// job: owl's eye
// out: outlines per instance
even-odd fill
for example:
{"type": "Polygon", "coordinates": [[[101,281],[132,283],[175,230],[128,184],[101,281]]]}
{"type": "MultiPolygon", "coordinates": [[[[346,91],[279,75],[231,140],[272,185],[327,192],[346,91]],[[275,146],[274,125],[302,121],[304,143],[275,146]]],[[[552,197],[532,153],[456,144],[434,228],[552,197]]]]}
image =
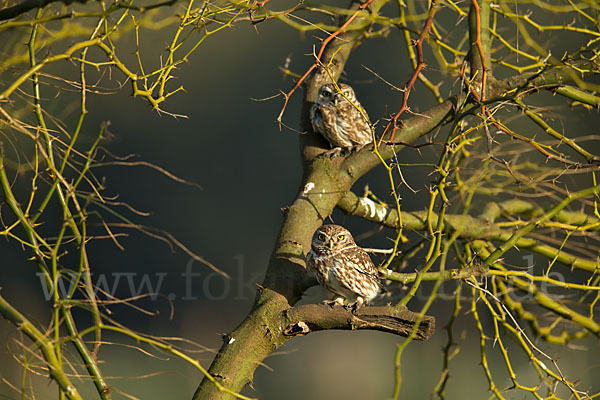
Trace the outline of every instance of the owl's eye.
{"type": "Polygon", "coordinates": [[[343,239],[344,241],[345,236],[343,235],[338,235],[338,240],[342,241],[343,239]]]}
{"type": "Polygon", "coordinates": [[[318,239],[322,241],[325,240],[325,235],[323,234],[319,234],[318,237],[318,239]]]}
{"type": "Polygon", "coordinates": [[[324,97],[329,97],[331,96],[331,92],[327,91],[324,91],[320,94],[324,97]]]}

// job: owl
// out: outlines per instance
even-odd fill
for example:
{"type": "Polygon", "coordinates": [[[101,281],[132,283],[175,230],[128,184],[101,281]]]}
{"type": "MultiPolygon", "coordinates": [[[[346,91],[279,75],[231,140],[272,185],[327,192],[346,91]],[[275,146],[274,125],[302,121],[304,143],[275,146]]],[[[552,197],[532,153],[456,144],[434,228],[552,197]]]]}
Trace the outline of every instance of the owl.
{"type": "Polygon", "coordinates": [[[382,288],[376,268],[369,256],[363,249],[356,245],[350,231],[338,225],[324,225],[316,230],[312,238],[311,249],[308,253],[306,259],[307,268],[315,275],[319,283],[337,296],[335,303],[343,305],[345,299],[354,302],[351,307],[356,308],[371,300],[379,294],[382,288]]]}
{"type": "Polygon", "coordinates": [[[362,109],[368,120],[366,112],[357,100],[353,89],[348,85],[340,83],[338,85],[342,93],[337,90],[334,84],[325,84],[319,89],[317,101],[312,107],[310,111],[310,119],[314,131],[319,133],[330,143],[332,147],[340,147],[343,149],[349,149],[355,146],[363,146],[373,141],[371,130],[368,122],[355,106],[362,109]]]}

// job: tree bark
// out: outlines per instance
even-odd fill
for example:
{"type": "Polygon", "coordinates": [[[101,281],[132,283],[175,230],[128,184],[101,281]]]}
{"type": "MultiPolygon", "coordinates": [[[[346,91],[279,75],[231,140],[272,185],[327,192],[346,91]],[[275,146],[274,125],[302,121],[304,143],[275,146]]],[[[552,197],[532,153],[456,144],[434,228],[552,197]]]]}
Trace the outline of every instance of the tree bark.
{"type": "Polygon", "coordinates": [[[283,334],[287,336],[298,336],[321,330],[334,329],[350,330],[367,329],[390,333],[405,337],[409,336],[417,323],[418,323],[415,339],[420,340],[428,340],[435,331],[435,318],[431,316],[422,316],[403,307],[394,307],[390,306],[380,307],[363,307],[353,312],[339,305],[333,306],[322,304],[310,304],[296,307],[286,310],[282,314],[282,324],[283,334]]]}

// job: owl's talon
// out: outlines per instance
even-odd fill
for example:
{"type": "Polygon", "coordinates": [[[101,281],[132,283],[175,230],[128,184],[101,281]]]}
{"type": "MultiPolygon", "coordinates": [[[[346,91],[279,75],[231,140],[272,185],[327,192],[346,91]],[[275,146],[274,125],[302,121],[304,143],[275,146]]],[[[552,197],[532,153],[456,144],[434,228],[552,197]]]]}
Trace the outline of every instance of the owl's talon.
{"type": "Polygon", "coordinates": [[[357,144],[359,145],[355,145],[350,148],[350,154],[351,154],[355,153],[359,151],[367,145],[368,144],[357,144]]]}
{"type": "Polygon", "coordinates": [[[340,297],[339,297],[334,300],[327,300],[323,301],[323,304],[327,305],[333,308],[335,306],[341,306],[345,307],[344,304],[344,299],[340,297]]]}
{"type": "Polygon", "coordinates": [[[364,300],[360,297],[358,297],[357,300],[344,306],[344,308],[345,308],[353,313],[355,313],[359,308],[363,306],[364,302],[364,300]]]}
{"type": "Polygon", "coordinates": [[[332,159],[339,156],[343,156],[344,154],[344,149],[340,147],[336,147],[320,154],[319,157],[327,157],[331,159],[332,159]]]}

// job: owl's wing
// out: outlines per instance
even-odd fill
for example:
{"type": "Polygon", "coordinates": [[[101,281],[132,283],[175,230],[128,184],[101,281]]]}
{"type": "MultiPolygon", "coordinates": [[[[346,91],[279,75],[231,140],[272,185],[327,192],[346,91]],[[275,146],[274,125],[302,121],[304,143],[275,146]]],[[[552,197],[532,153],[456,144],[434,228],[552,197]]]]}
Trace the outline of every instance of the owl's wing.
{"type": "Polygon", "coordinates": [[[310,110],[310,119],[313,130],[317,133],[320,133],[322,128],[322,123],[323,117],[320,109],[318,105],[317,104],[313,104],[310,110]]]}
{"type": "Polygon", "coordinates": [[[370,127],[370,118],[366,110],[362,105],[358,104],[357,104],[364,113],[365,118],[366,117],[366,121],[365,119],[360,113],[356,113],[358,114],[359,121],[357,121],[357,125],[358,123],[362,128],[363,129],[369,132],[369,136],[371,134],[370,127]]]}
{"type": "Polygon", "coordinates": [[[366,116],[367,121],[366,122],[362,116],[363,115],[360,115],[361,119],[365,124],[369,125],[370,123],[370,118],[365,108],[360,105],[360,103],[356,104],[358,105],[364,114],[365,118],[366,116]]]}
{"type": "Polygon", "coordinates": [[[347,115],[352,116],[355,121],[352,122],[357,123],[361,123],[357,120],[363,121],[361,122],[368,127],[370,120],[369,116],[366,110],[356,98],[351,98],[352,103],[347,100],[344,97],[344,101],[340,102],[338,106],[339,108],[344,110],[344,114],[347,115]],[[359,110],[359,109],[363,112],[365,116],[367,120],[366,122],[365,119],[359,110]]]}
{"type": "Polygon", "coordinates": [[[361,274],[367,276],[373,280],[379,283],[379,275],[377,270],[369,255],[361,248],[357,246],[356,251],[349,257],[353,258],[353,266],[356,271],[361,274]]]}
{"type": "Polygon", "coordinates": [[[307,269],[311,272],[316,274],[318,269],[316,263],[317,265],[317,260],[315,259],[316,255],[312,249],[307,253],[305,260],[307,269]]]}
{"type": "Polygon", "coordinates": [[[344,136],[354,145],[363,145],[372,142],[372,135],[368,120],[369,120],[368,113],[356,99],[354,104],[364,112],[367,118],[367,122],[360,112],[354,105],[347,101],[340,103],[338,114],[338,129],[342,131],[344,136]]]}

